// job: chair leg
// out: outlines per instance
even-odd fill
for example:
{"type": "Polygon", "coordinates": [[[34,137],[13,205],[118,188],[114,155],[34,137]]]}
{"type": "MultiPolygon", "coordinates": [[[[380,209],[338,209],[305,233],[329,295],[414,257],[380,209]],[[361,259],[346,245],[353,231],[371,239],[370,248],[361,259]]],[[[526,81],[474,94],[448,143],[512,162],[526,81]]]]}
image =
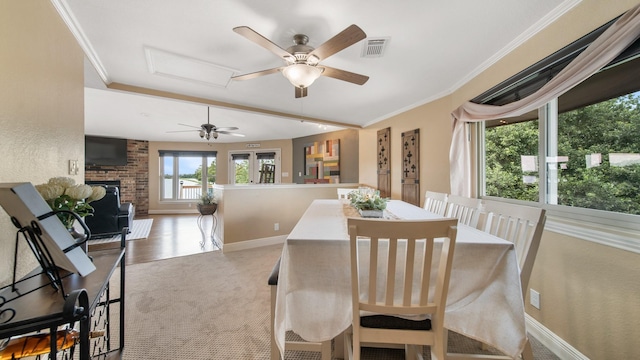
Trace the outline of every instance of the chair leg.
{"type": "Polygon", "coordinates": [[[407,344],[405,344],[405,360],[416,360],[417,358],[417,350],[415,345],[407,344]]]}
{"type": "Polygon", "coordinates": [[[331,341],[332,340],[328,340],[321,343],[321,360],[332,360],[331,341]]]}
{"type": "Polygon", "coordinates": [[[360,360],[360,347],[355,345],[354,338],[354,334],[351,327],[344,332],[344,360],[360,360]]]}
{"type": "Polygon", "coordinates": [[[280,359],[280,353],[278,348],[276,344],[274,327],[275,323],[275,309],[277,290],[277,286],[271,284],[271,315],[270,319],[271,319],[270,325],[271,333],[271,343],[270,360],[276,360],[280,359]]]}
{"type": "Polygon", "coordinates": [[[532,348],[530,340],[527,340],[527,341],[523,350],[522,355],[522,359],[525,360],[534,360],[532,348]]]}

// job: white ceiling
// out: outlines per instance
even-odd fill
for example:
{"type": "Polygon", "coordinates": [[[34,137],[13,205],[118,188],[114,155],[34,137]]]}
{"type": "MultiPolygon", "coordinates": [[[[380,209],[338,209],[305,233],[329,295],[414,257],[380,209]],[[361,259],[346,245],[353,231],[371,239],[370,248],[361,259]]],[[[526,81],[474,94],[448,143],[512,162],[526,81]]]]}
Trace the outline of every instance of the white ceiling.
{"type": "Polygon", "coordinates": [[[240,111],[231,107],[211,106],[211,122],[219,127],[237,126],[246,137],[219,136],[218,142],[254,141],[293,138],[340,129],[332,126],[321,126],[311,121],[300,121],[299,117],[315,118],[357,127],[371,124],[451,93],[575,5],[581,0],[538,0],[524,1],[502,0],[450,0],[446,1],[420,0],[387,1],[381,0],[329,0],[319,1],[297,0],[108,0],[52,0],[87,54],[86,71],[85,132],[89,134],[157,141],[202,141],[196,131],[173,133],[168,132],[191,129],[178,124],[197,126],[207,121],[207,105],[108,89],[105,84],[116,87],[120,84],[165,92],[253,109],[240,111]],[[294,87],[279,73],[244,81],[228,80],[228,76],[248,73],[281,66],[285,63],[272,53],[232,31],[237,26],[248,26],[284,49],[292,44],[292,35],[302,33],[309,37],[309,45],[316,47],[352,24],[357,24],[370,38],[387,37],[389,41],[383,57],[361,58],[362,41],[322,61],[325,65],[369,76],[369,81],[361,86],[323,76],[309,87],[307,98],[294,99],[294,87]]]}

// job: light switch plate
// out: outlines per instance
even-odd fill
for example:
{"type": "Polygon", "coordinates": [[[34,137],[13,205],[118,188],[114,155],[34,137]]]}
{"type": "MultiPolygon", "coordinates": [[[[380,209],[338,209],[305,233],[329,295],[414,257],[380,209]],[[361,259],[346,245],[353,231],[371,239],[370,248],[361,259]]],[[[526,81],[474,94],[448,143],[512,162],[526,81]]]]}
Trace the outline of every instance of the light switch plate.
{"type": "Polygon", "coordinates": [[[538,309],[540,309],[540,293],[535,290],[531,289],[530,290],[530,302],[532,306],[538,309]]]}

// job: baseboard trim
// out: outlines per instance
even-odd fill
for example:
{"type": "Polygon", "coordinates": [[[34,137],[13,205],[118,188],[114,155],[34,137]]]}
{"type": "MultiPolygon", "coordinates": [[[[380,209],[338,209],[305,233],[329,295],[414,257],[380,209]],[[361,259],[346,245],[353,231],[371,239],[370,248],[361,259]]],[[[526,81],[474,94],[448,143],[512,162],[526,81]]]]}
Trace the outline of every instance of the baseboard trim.
{"type": "Polygon", "coordinates": [[[552,352],[561,359],[574,360],[589,360],[589,358],[584,355],[561,338],[547,328],[528,314],[525,314],[527,330],[530,335],[539,341],[552,352]]]}
{"type": "Polygon", "coordinates": [[[283,244],[286,239],[288,235],[281,235],[272,237],[243,241],[235,243],[221,244],[221,248],[223,252],[229,252],[249,249],[266,246],[278,244],[283,244]]]}

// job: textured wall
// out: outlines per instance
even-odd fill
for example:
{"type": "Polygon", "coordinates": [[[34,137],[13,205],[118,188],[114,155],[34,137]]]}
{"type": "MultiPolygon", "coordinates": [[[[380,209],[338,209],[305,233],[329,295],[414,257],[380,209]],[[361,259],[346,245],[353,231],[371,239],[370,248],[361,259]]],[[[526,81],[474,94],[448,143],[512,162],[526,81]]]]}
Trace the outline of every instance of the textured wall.
{"type": "MultiPolygon", "coordinates": [[[[2,0],[0,4],[0,155],[0,182],[30,182],[37,184],[45,182],[51,177],[68,176],[68,161],[72,159],[84,163],[83,53],[49,1],[2,0]]],[[[16,229],[5,212],[0,209],[0,284],[6,284],[11,280],[16,229]]],[[[34,268],[37,262],[23,240],[19,248],[18,269],[22,275],[34,268]]],[[[80,172],[72,177],[78,182],[83,182],[84,174],[82,167],[80,172]]]]}

